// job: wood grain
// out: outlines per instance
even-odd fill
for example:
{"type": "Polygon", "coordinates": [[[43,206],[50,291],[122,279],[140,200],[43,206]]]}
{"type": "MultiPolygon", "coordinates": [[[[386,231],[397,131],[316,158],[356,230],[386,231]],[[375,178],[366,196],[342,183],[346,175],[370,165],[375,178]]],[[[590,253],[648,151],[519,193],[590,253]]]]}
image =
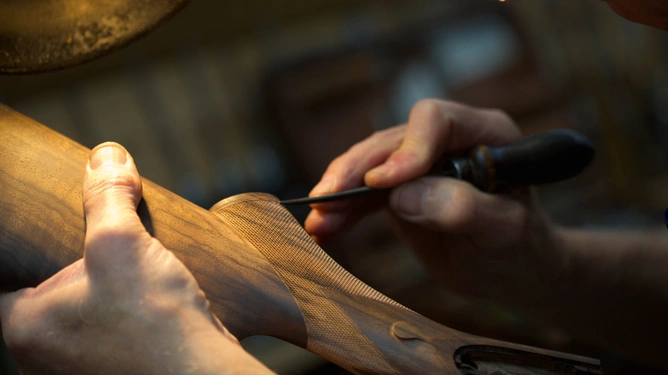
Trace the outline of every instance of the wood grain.
{"type": "MultiPolygon", "coordinates": [[[[143,199],[138,211],[146,228],[179,258],[193,273],[210,300],[212,308],[224,324],[239,338],[255,335],[270,335],[303,347],[355,373],[368,374],[484,374],[485,368],[504,369],[512,368],[539,374],[602,374],[596,360],[472,336],[438,324],[402,306],[363,283],[334,262],[308,235],[274,197],[264,194],[244,194],[225,199],[206,211],[144,179],[143,199]]],[[[82,256],[85,229],[81,199],[83,174],[88,152],[86,148],[11,110],[0,105],[0,291],[36,285],[82,256]]]]}

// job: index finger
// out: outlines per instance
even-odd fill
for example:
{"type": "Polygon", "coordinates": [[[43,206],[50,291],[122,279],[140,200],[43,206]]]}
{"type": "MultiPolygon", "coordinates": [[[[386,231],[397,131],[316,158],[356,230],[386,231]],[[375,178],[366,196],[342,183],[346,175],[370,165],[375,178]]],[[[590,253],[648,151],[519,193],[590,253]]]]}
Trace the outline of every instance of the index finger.
{"type": "Polygon", "coordinates": [[[506,114],[498,110],[478,109],[454,102],[430,99],[419,101],[412,109],[404,138],[398,149],[391,154],[383,164],[367,172],[365,176],[365,185],[376,188],[391,188],[413,179],[427,174],[435,162],[444,154],[459,153],[479,145],[502,145],[519,139],[521,135],[519,128],[506,114]]]}
{"type": "MultiPolygon", "coordinates": [[[[309,196],[313,197],[337,192],[358,187],[363,185],[365,173],[370,169],[382,164],[400,145],[404,136],[406,126],[402,125],[375,132],[373,135],[354,145],[348,150],[331,162],[320,181],[312,190],[309,196]]],[[[315,209],[326,211],[341,211],[347,209],[350,199],[332,202],[322,203],[311,205],[315,209]]]]}

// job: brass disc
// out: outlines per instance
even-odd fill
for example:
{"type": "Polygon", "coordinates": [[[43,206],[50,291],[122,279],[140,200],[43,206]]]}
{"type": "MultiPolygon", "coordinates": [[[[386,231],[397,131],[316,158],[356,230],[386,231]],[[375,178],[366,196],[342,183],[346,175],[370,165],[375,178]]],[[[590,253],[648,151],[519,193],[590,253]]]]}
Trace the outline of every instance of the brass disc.
{"type": "Polygon", "coordinates": [[[67,67],[86,61],[123,46],[154,28],[185,5],[189,0],[0,0],[0,73],[10,74],[40,72],[67,67]]]}

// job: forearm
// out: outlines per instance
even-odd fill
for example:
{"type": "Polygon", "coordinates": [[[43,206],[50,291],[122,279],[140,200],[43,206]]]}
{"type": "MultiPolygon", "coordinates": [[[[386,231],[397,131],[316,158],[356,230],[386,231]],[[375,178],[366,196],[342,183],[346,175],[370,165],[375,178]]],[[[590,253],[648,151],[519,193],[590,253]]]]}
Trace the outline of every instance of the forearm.
{"type": "Polygon", "coordinates": [[[191,312],[169,329],[163,329],[166,336],[162,341],[167,345],[158,354],[161,358],[154,358],[148,362],[159,367],[155,373],[169,372],[206,375],[273,374],[265,366],[243,349],[231,335],[223,333],[211,324],[210,320],[195,312],[191,312]]]}
{"type": "Polygon", "coordinates": [[[212,335],[209,337],[203,336],[201,340],[193,345],[194,351],[189,365],[185,366],[190,368],[194,374],[212,375],[217,374],[233,375],[240,374],[274,374],[270,370],[249,354],[243,348],[224,337],[212,335]]]}
{"type": "Polygon", "coordinates": [[[536,297],[537,305],[528,308],[529,312],[561,327],[573,335],[611,348],[624,354],[668,368],[668,361],[663,354],[668,344],[668,266],[668,234],[661,232],[631,232],[559,230],[555,240],[566,258],[566,268],[562,282],[553,289],[536,297]]]}

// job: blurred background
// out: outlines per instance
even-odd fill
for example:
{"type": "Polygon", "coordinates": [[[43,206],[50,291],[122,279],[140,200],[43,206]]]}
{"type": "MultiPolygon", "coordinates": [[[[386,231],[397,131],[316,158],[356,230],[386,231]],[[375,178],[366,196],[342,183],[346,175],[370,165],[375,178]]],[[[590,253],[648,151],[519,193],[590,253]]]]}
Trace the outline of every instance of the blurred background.
{"type": "MultiPolygon", "coordinates": [[[[89,147],[110,139],[121,143],[132,153],[143,176],[205,208],[230,195],[253,191],[269,192],[283,199],[307,195],[332,159],[374,131],[405,122],[411,107],[422,98],[445,98],[476,106],[501,108],[511,115],[527,135],[555,128],[572,128],[592,138],[598,151],[594,164],[578,178],[538,189],[545,208],[556,222],[568,226],[661,228],[663,211],[668,205],[668,32],[628,22],[614,13],[602,1],[516,0],[505,1],[402,0],[236,1],[195,0],[171,20],[132,45],[83,66],[35,76],[0,76],[0,101],[89,147]]],[[[495,306],[462,298],[433,283],[413,257],[393,235],[380,214],[370,217],[338,243],[325,247],[325,251],[360,279],[409,307],[452,328],[500,339],[601,358],[607,374],[660,374],[613,353],[581,343],[562,332],[495,306]]],[[[346,371],[291,345],[264,336],[244,340],[244,346],[279,374],[340,374],[346,371]]],[[[16,370],[5,352],[0,373],[13,374],[16,370]]],[[[308,209],[294,209],[294,216],[303,221],[308,209]]]]}

